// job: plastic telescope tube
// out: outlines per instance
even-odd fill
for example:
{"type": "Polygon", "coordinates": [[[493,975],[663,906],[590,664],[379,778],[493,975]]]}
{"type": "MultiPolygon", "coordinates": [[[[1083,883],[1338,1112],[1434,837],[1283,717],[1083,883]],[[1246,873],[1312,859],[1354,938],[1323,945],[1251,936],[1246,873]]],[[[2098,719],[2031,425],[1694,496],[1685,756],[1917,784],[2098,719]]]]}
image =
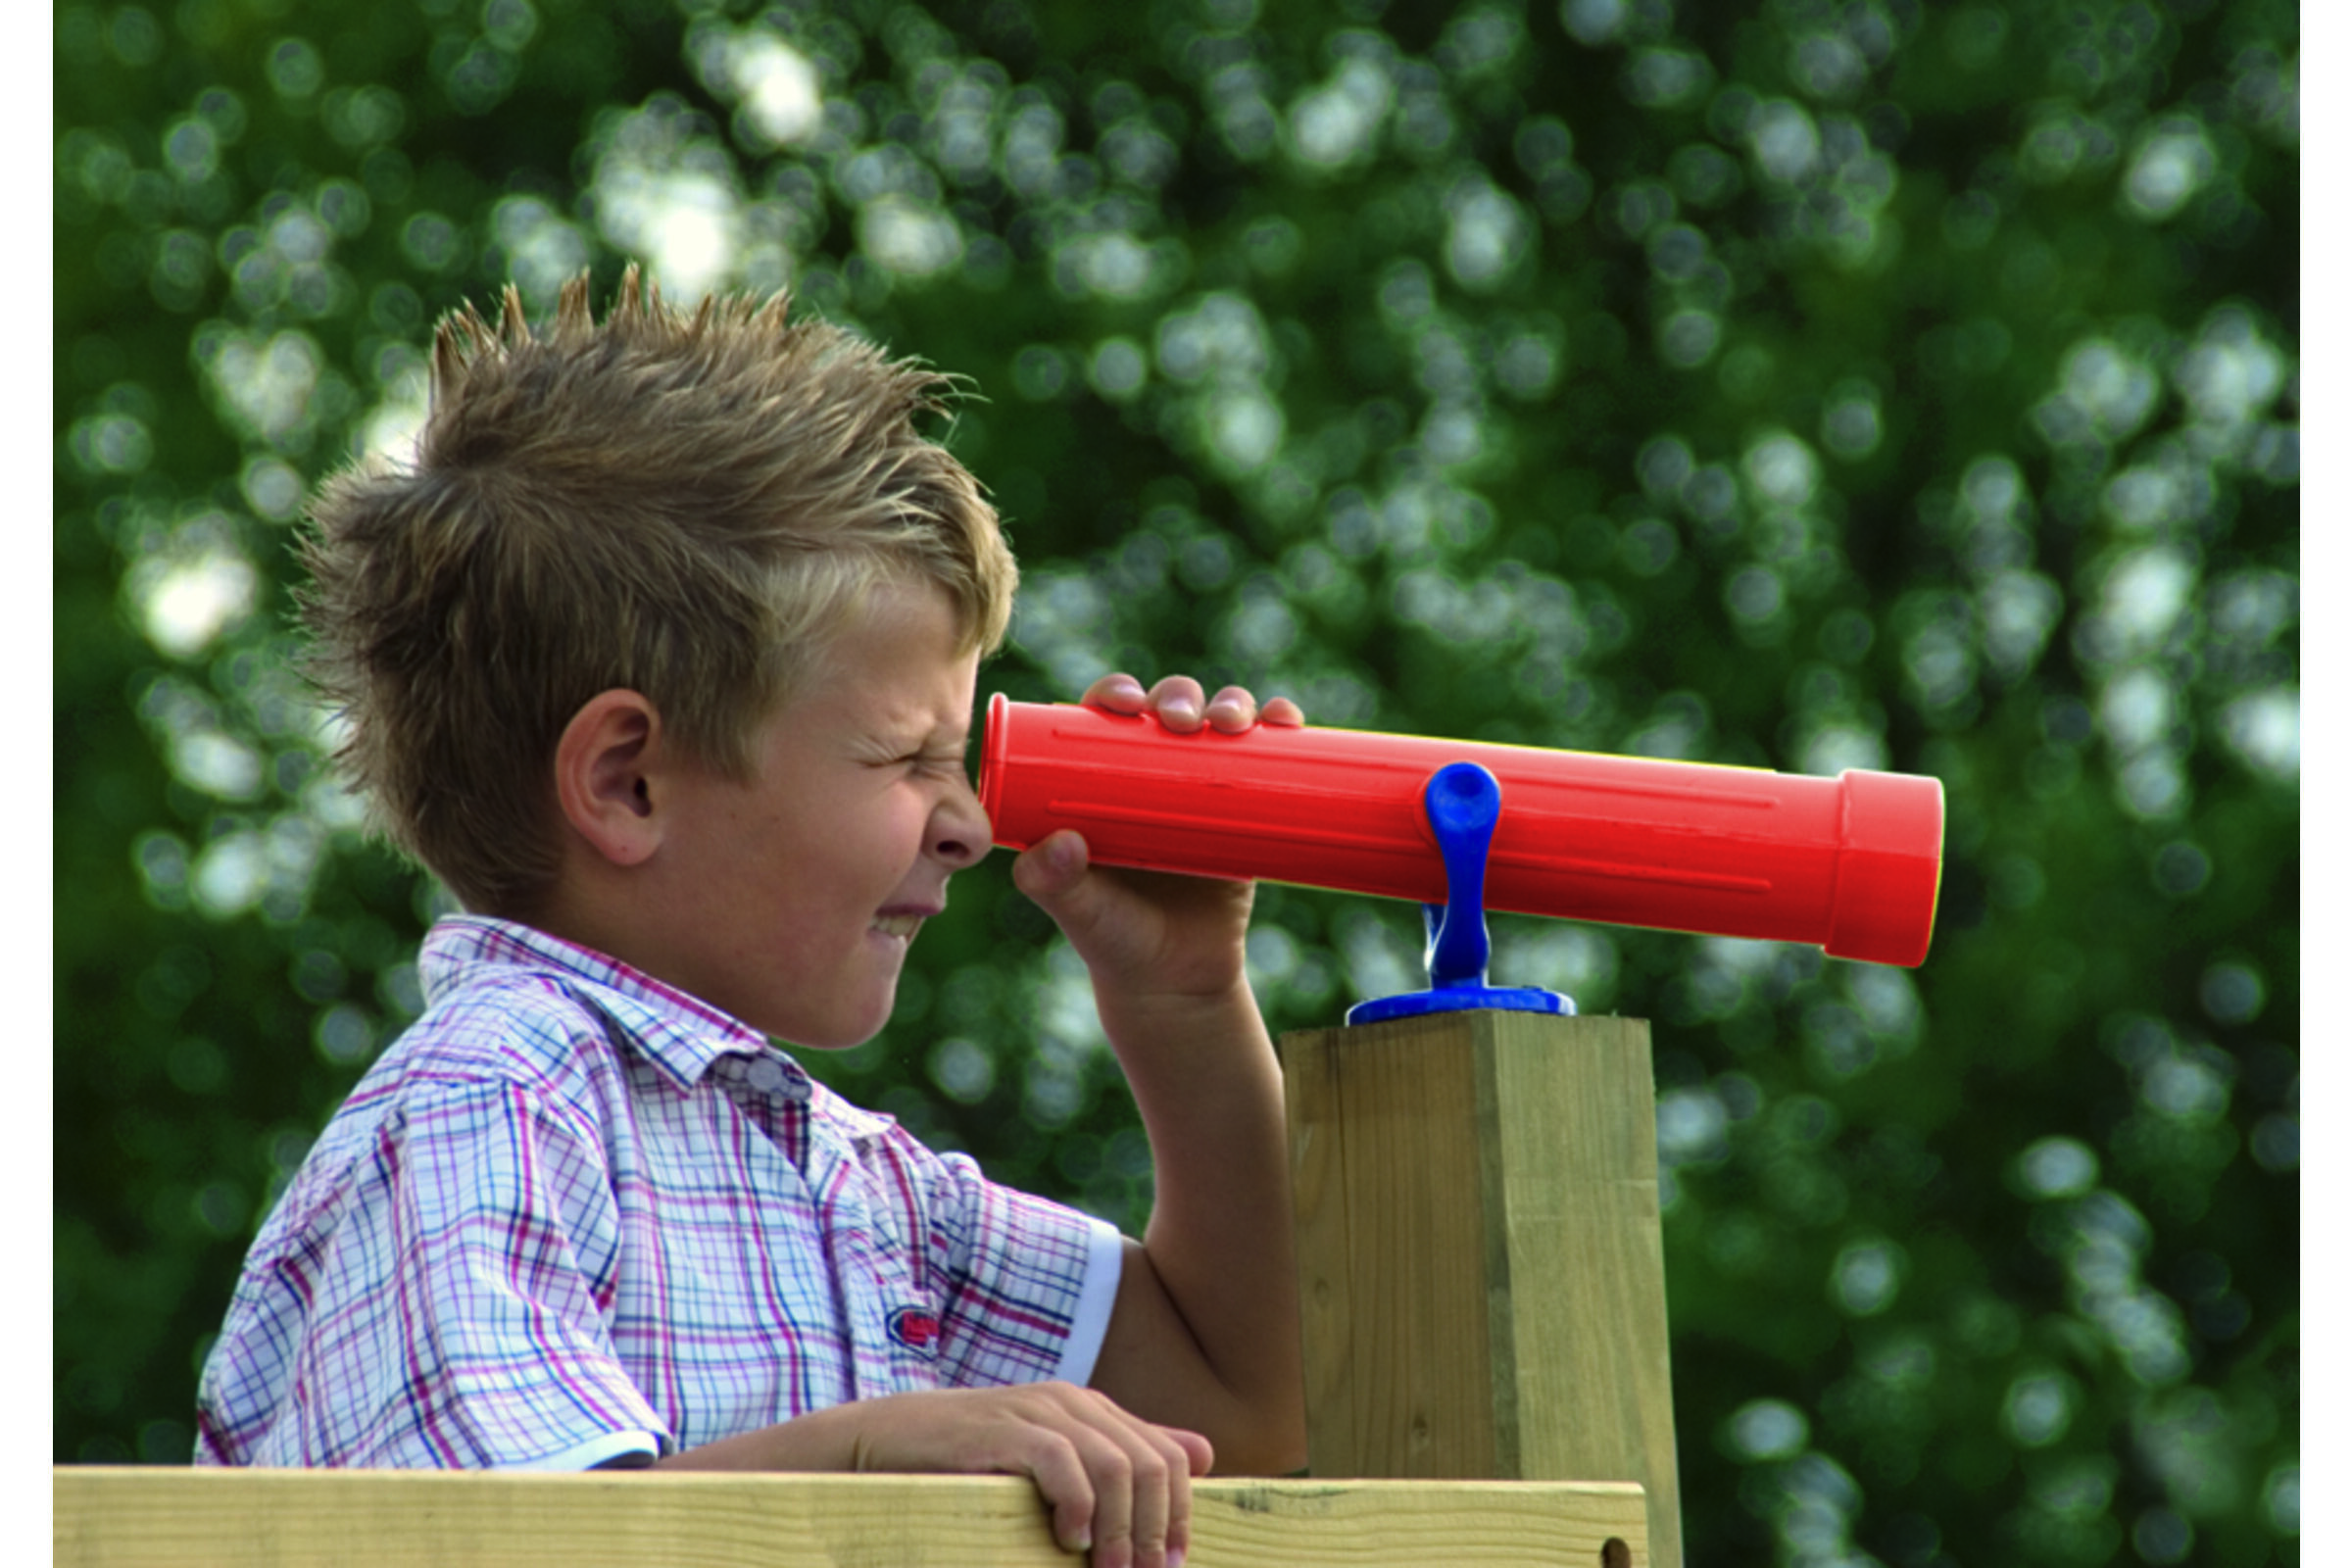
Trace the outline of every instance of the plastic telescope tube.
{"type": "Polygon", "coordinates": [[[1105,864],[1292,884],[1437,904],[1446,899],[1445,867],[1422,805],[1425,782],[1447,762],[1477,761],[1498,780],[1502,797],[1486,876],[1486,907],[1581,920],[1819,945],[1833,956],[1917,966],[1928,952],[1939,883],[1944,800],[1936,778],[1854,768],[1834,779],[1749,768],[1313,727],[1257,726],[1241,734],[1169,732],[1152,715],[1120,715],[1081,706],[1014,703],[997,693],[989,707],[977,789],[998,845],[1023,850],[1063,826],[1082,832],[1093,859],[1105,864]]]}

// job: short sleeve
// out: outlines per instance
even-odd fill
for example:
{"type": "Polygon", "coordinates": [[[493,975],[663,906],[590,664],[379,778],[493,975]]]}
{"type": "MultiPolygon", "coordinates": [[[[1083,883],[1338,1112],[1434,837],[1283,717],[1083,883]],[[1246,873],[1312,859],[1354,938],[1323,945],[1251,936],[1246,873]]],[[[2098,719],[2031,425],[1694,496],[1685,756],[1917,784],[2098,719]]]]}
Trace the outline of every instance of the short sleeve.
{"type": "MultiPolygon", "coordinates": [[[[623,1371],[606,1331],[622,1231],[595,1129],[517,1083],[487,1077],[421,1077],[403,1086],[400,1113],[377,1122],[371,1147],[360,1151],[338,1200],[297,1219],[305,1233],[281,1239],[268,1272],[243,1281],[224,1340],[238,1330],[240,1313],[277,1324],[245,1340],[289,1347],[269,1427],[254,1439],[250,1462],[342,1466],[584,1468],[629,1452],[659,1452],[668,1442],[664,1425],[623,1371]]],[[[271,1370],[251,1356],[246,1367],[207,1368],[207,1417],[232,1428],[237,1377],[267,1378],[271,1370]]]]}
{"type": "Polygon", "coordinates": [[[967,1154],[936,1157],[932,1219],[946,1270],[940,1356],[941,1381],[956,1387],[995,1386],[1057,1379],[1084,1385],[1090,1379],[1106,1331],[1122,1265],[1122,1238],[1112,1225],[1059,1203],[991,1182],[967,1154]]]}

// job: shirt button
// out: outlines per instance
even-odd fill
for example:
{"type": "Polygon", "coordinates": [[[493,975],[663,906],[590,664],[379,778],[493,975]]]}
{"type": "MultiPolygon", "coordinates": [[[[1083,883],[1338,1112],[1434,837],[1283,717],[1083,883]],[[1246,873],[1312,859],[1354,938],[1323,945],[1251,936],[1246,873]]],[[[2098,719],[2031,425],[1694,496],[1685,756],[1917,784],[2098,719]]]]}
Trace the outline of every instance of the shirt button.
{"type": "Polygon", "coordinates": [[[786,1088],[787,1074],[782,1064],[771,1056],[761,1056],[753,1059],[746,1071],[747,1082],[756,1091],[772,1097],[782,1094],[786,1088]]]}

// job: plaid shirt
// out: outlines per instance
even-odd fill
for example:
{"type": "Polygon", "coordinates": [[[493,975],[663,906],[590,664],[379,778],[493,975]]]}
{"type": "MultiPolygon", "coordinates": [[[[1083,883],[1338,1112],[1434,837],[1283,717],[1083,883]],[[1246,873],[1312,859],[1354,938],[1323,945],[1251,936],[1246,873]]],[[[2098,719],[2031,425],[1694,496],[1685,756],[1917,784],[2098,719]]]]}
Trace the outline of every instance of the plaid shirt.
{"type": "Polygon", "coordinates": [[[914,1390],[1089,1378],[1121,1266],[1117,1232],[1096,1219],[988,1182],[968,1156],[935,1154],[889,1120],[843,1102],[755,1031],[634,970],[526,927],[462,916],[435,926],[420,955],[428,1010],[370,1069],[330,1122],[256,1240],[199,1387],[199,1464],[581,1468],[629,1453],[674,1452],[855,1398],[914,1390]]]}

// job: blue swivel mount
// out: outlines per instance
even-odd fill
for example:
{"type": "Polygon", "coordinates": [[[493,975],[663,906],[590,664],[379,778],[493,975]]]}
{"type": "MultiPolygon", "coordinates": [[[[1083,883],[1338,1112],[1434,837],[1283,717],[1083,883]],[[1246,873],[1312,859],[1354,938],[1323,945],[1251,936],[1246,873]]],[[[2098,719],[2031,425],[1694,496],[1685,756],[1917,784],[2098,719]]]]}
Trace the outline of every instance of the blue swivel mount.
{"type": "Polygon", "coordinates": [[[1446,876],[1446,904],[1423,906],[1429,940],[1426,956],[1430,989],[1361,1002],[1348,1010],[1346,1023],[1355,1025],[1408,1016],[1477,1009],[1574,1014],[1574,1003],[1566,996],[1543,989],[1492,987],[1486,983],[1490,950],[1483,901],[1487,862],[1500,807],[1500,787],[1492,772],[1477,763],[1457,760],[1432,773],[1424,789],[1424,808],[1440,848],[1446,876]]]}

